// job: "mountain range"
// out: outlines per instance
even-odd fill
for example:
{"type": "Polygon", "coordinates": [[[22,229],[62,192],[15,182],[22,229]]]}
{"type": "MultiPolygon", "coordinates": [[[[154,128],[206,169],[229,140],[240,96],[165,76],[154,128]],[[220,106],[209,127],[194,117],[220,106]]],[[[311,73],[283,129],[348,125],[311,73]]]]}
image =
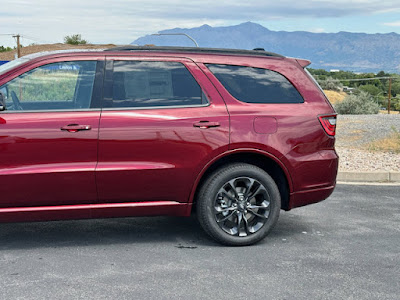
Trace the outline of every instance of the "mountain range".
{"type": "MultiPolygon", "coordinates": [[[[222,27],[212,27],[208,25],[192,28],[177,28],[160,31],[161,34],[184,33],[189,35],[196,40],[200,47],[243,49],[263,48],[267,51],[275,52],[287,56],[308,59],[312,61],[310,68],[330,70],[335,69],[358,72],[372,72],[376,73],[382,70],[386,72],[400,73],[400,34],[393,33],[381,34],[352,33],[348,32],[328,33],[316,33],[301,31],[290,32],[284,31],[272,31],[259,24],[251,22],[247,22],[238,25],[222,27]]],[[[153,44],[159,46],[195,46],[191,40],[181,35],[158,36],[152,35],[146,35],[132,42],[137,45],[153,44]]]]}

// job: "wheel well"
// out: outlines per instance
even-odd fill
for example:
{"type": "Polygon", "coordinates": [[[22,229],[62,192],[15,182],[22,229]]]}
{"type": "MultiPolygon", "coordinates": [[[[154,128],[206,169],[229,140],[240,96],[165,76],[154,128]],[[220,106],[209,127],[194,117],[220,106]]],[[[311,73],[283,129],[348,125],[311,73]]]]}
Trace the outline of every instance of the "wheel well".
{"type": "MultiPolygon", "coordinates": [[[[288,181],[282,169],[276,162],[269,158],[261,154],[253,153],[236,153],[222,158],[212,164],[203,175],[197,187],[194,199],[194,203],[197,197],[197,193],[205,180],[217,169],[225,165],[238,162],[251,164],[259,167],[268,173],[274,180],[278,187],[281,197],[281,205],[282,209],[287,210],[289,209],[289,188],[288,181]]],[[[195,208],[195,205],[192,207],[195,208]]]]}

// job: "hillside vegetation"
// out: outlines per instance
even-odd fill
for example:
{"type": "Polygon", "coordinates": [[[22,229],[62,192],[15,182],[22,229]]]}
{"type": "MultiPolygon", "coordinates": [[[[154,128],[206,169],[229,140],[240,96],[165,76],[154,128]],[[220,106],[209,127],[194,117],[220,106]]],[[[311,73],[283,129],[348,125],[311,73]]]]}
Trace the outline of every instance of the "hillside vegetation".
{"type": "Polygon", "coordinates": [[[357,73],[346,71],[331,72],[321,69],[308,69],[324,90],[331,103],[337,105],[337,102],[343,101],[346,97],[346,93],[341,92],[346,88],[349,94],[354,94],[353,100],[357,102],[357,94],[366,93],[371,97],[364,98],[369,100],[378,104],[380,108],[388,108],[389,77],[392,77],[391,92],[391,110],[400,110],[400,74],[386,73],[382,70],[376,74],[372,73],[357,73]]]}

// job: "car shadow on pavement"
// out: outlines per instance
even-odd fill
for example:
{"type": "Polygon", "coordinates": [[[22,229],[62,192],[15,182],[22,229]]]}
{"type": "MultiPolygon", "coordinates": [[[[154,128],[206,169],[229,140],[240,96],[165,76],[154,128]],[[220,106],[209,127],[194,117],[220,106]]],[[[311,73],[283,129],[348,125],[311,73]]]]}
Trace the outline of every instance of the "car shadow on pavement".
{"type": "MultiPolygon", "coordinates": [[[[162,243],[171,244],[179,248],[214,247],[221,247],[204,233],[196,219],[193,215],[189,218],[179,217],[148,217],[82,220],[22,223],[12,223],[0,224],[0,250],[27,249],[45,248],[52,247],[56,248],[76,246],[149,243],[162,243]]],[[[309,226],[306,220],[299,216],[286,213],[281,215],[277,225],[266,239],[260,243],[268,243],[275,239],[284,239],[307,230],[309,226]]]]}

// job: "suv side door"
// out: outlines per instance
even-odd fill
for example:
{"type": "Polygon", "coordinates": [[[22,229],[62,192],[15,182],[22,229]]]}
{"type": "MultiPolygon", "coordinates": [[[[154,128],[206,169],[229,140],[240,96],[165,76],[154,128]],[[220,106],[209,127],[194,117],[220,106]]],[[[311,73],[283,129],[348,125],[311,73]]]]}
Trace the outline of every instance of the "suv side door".
{"type": "Polygon", "coordinates": [[[35,62],[14,74],[9,79],[0,81],[0,89],[6,93],[6,110],[0,112],[0,207],[25,207],[93,203],[97,202],[97,197],[94,170],[97,163],[97,143],[100,112],[101,87],[104,67],[104,57],[84,57],[69,58],[63,57],[47,59],[43,61],[35,62]]]}
{"type": "Polygon", "coordinates": [[[116,56],[106,58],[106,71],[104,97],[99,136],[99,159],[96,175],[100,202],[172,201],[179,202],[187,202],[195,180],[205,165],[215,157],[229,148],[229,117],[223,100],[209,80],[193,61],[184,58],[116,56]]]}

